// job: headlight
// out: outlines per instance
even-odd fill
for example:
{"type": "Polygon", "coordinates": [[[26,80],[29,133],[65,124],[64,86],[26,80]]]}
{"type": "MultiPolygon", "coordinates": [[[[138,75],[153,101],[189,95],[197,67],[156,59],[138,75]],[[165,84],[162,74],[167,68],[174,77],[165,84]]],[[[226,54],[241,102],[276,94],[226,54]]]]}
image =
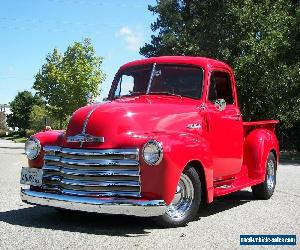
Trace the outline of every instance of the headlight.
{"type": "Polygon", "coordinates": [[[26,141],[25,146],[25,152],[29,160],[31,160],[35,159],[38,155],[41,149],[41,146],[39,140],[33,137],[31,137],[26,141]]]}
{"type": "Polygon", "coordinates": [[[160,143],[155,140],[149,140],[144,146],[143,148],[142,155],[145,162],[150,165],[158,165],[161,161],[163,157],[163,149],[160,143]]]}

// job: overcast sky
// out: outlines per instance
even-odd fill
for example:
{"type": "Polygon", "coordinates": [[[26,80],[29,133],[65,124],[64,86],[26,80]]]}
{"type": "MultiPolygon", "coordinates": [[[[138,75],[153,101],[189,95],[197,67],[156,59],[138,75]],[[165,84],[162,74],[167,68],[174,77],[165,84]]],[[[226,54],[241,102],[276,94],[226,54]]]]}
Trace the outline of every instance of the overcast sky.
{"type": "Polygon", "coordinates": [[[76,41],[81,41],[85,37],[91,38],[97,54],[104,57],[103,71],[107,74],[107,79],[102,85],[103,93],[101,97],[106,96],[115,73],[122,64],[142,57],[139,53],[139,47],[150,40],[151,33],[150,25],[156,18],[147,9],[148,4],[154,4],[155,0],[64,0],[14,0],[6,1],[2,0],[0,10],[0,104],[8,103],[13,100],[18,91],[28,90],[32,91],[34,76],[41,67],[47,54],[52,52],[56,46],[63,53],[68,46],[76,41]]]}

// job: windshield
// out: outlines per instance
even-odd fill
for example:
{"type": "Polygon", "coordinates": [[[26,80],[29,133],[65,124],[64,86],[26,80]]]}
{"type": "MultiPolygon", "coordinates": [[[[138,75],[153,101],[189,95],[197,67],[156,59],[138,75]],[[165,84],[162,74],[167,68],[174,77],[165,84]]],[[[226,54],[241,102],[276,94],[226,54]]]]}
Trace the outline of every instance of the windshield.
{"type": "Polygon", "coordinates": [[[203,69],[193,66],[161,64],[152,64],[150,65],[146,65],[128,68],[118,74],[116,78],[116,84],[113,85],[114,89],[112,96],[113,99],[128,96],[151,94],[173,95],[198,99],[202,96],[203,74],[203,69]]]}

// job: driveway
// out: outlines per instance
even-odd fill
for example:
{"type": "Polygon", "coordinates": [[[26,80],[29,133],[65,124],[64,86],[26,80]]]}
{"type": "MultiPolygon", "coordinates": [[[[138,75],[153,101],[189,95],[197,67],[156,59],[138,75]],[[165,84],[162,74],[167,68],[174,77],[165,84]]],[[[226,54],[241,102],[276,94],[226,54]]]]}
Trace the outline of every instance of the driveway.
{"type": "MultiPolygon", "coordinates": [[[[19,197],[19,179],[21,167],[27,165],[26,157],[23,152],[24,144],[0,140],[0,249],[112,249],[255,249],[261,249],[261,246],[255,247],[239,246],[239,240],[240,234],[297,234],[299,248],[300,224],[300,163],[294,162],[282,162],[279,167],[276,192],[273,197],[267,201],[254,200],[250,190],[244,190],[222,198],[217,199],[214,203],[203,209],[196,221],[190,223],[185,227],[170,229],[161,229],[156,226],[151,219],[132,216],[118,216],[78,213],[72,213],[62,214],[51,208],[30,206],[22,203],[19,197]]],[[[291,247],[278,247],[278,249],[291,249],[291,247]]]]}

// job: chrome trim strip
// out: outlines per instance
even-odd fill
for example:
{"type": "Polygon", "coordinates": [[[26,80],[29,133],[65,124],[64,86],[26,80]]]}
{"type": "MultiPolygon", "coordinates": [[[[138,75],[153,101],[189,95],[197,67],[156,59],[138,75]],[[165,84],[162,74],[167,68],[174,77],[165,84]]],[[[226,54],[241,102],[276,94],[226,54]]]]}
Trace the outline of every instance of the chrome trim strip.
{"type": "Polygon", "coordinates": [[[47,161],[45,160],[50,161],[60,162],[61,161],[61,157],[57,156],[48,155],[44,155],[44,160],[47,161]]]}
{"type": "Polygon", "coordinates": [[[63,194],[70,195],[84,196],[101,197],[105,197],[103,196],[110,197],[114,196],[121,197],[133,197],[140,198],[141,196],[139,192],[133,191],[103,191],[99,192],[95,191],[82,191],[66,189],[61,189],[61,193],[63,194]]]}
{"type": "Polygon", "coordinates": [[[124,166],[137,166],[140,164],[135,160],[119,160],[99,159],[73,159],[65,158],[57,156],[45,155],[44,158],[45,161],[49,161],[60,162],[66,164],[73,165],[92,166],[119,166],[117,165],[124,166]]]}
{"type": "Polygon", "coordinates": [[[92,150],[86,149],[77,149],[63,148],[56,146],[44,146],[44,151],[48,152],[51,151],[60,152],[65,154],[76,155],[93,155],[97,156],[114,155],[121,155],[125,154],[126,155],[130,155],[132,154],[137,155],[139,154],[139,150],[134,148],[135,149],[106,149],[96,150],[90,149],[92,150]]]}
{"type": "Polygon", "coordinates": [[[110,197],[114,196],[119,197],[131,197],[140,198],[141,196],[140,192],[138,191],[132,190],[123,191],[117,190],[113,191],[103,190],[76,190],[68,188],[66,188],[60,185],[52,185],[44,184],[42,189],[59,192],[59,194],[74,195],[89,197],[110,197]]]}
{"type": "Polygon", "coordinates": [[[60,152],[61,151],[61,147],[57,146],[49,146],[47,145],[43,147],[43,149],[45,152],[49,151],[60,152]]]}
{"type": "Polygon", "coordinates": [[[93,187],[107,187],[114,186],[139,187],[139,182],[137,181],[121,181],[115,180],[117,181],[112,180],[100,181],[94,181],[88,180],[90,181],[84,180],[76,180],[64,178],[60,178],[59,176],[52,176],[50,180],[54,180],[55,181],[57,180],[61,182],[62,184],[74,186],[93,187]]]}
{"type": "MultiPolygon", "coordinates": [[[[139,164],[137,161],[133,160],[115,160],[101,159],[97,160],[89,159],[73,159],[65,158],[61,157],[60,160],[61,163],[73,165],[90,166],[138,166],[139,164]]],[[[45,160],[49,160],[47,159],[45,157],[45,160]]]]}
{"type": "Polygon", "coordinates": [[[131,215],[147,217],[158,216],[164,214],[167,208],[166,203],[162,200],[140,200],[130,199],[114,198],[104,199],[85,197],[65,195],[60,195],[49,193],[38,192],[27,189],[21,189],[21,198],[23,202],[34,205],[38,205],[54,207],[73,210],[101,213],[116,214],[131,215]]]}
{"type": "Polygon", "coordinates": [[[50,171],[60,172],[62,168],[63,167],[58,166],[48,165],[44,164],[43,169],[43,170],[50,171]]]}
{"type": "Polygon", "coordinates": [[[92,114],[101,104],[97,104],[99,105],[95,105],[95,107],[89,111],[89,112],[84,121],[81,134],[85,134],[88,121],[92,114]]]}
{"type": "MultiPolygon", "coordinates": [[[[45,165],[43,167],[44,170],[49,171],[53,171],[64,174],[78,176],[96,176],[94,177],[101,176],[127,176],[138,177],[139,175],[139,171],[135,170],[87,170],[71,169],[57,166],[45,165]]],[[[52,173],[55,174],[57,173],[52,173]]]]}
{"type": "Polygon", "coordinates": [[[76,149],[62,148],[61,151],[61,153],[73,155],[90,155],[97,156],[116,155],[124,155],[122,154],[129,155],[127,154],[132,155],[130,154],[137,155],[138,153],[138,149],[118,149],[112,150],[114,149],[104,150],[92,150],[76,149]]]}

